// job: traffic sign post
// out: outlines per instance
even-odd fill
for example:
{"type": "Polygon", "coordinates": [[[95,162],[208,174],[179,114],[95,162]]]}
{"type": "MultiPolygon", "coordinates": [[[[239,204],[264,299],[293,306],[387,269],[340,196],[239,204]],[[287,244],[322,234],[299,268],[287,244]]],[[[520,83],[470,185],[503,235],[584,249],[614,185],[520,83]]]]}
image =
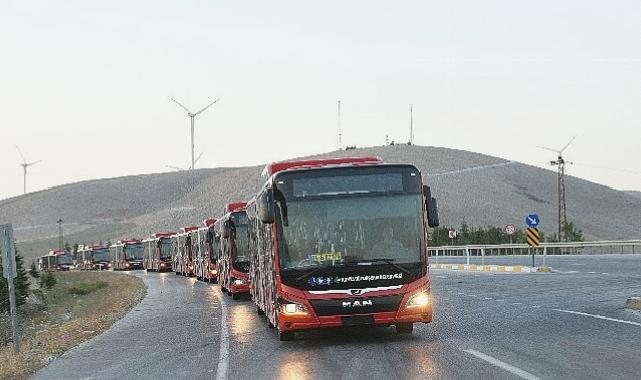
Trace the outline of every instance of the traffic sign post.
{"type": "Polygon", "coordinates": [[[504,227],[504,231],[510,238],[510,244],[513,244],[513,236],[516,232],[517,231],[517,227],[513,224],[508,224],[504,227]]]}
{"type": "Polygon", "coordinates": [[[14,247],[13,230],[11,224],[0,225],[0,238],[2,242],[2,246],[0,248],[2,251],[3,275],[7,280],[8,284],[12,330],[14,351],[17,355],[20,350],[20,343],[18,334],[17,317],[15,294],[15,289],[13,280],[16,276],[15,251],[14,247]]]}
{"type": "Polygon", "coordinates": [[[448,233],[449,237],[451,240],[451,244],[453,247],[454,243],[454,240],[457,236],[457,230],[455,229],[450,229],[448,233]]]}
{"type": "MultiPolygon", "coordinates": [[[[540,243],[540,234],[538,228],[532,227],[531,227],[527,229],[527,231],[526,238],[527,242],[530,247],[530,249],[533,247],[538,247],[540,243]]],[[[536,266],[535,265],[535,253],[536,252],[532,251],[532,267],[536,266]]]]}

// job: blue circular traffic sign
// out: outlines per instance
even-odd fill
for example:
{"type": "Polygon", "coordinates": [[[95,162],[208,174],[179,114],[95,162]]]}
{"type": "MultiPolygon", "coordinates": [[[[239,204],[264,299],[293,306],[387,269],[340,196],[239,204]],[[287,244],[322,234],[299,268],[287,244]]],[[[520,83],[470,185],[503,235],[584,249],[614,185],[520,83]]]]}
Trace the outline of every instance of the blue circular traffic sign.
{"type": "Polygon", "coordinates": [[[526,225],[529,227],[534,228],[538,227],[540,223],[540,219],[539,215],[533,212],[526,216],[525,221],[526,225]]]}

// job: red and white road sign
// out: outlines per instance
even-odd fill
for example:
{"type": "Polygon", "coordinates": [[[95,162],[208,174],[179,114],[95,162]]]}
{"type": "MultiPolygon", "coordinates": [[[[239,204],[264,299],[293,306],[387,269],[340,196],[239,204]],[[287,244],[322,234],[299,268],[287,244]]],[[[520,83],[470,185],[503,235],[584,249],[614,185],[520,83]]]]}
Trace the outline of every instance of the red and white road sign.
{"type": "Polygon", "coordinates": [[[450,231],[449,229],[449,238],[451,239],[455,239],[457,236],[457,231],[455,229],[451,229],[450,231]]]}
{"type": "Polygon", "coordinates": [[[517,228],[514,224],[509,224],[504,227],[504,228],[505,233],[508,235],[512,235],[516,232],[517,228]]]}

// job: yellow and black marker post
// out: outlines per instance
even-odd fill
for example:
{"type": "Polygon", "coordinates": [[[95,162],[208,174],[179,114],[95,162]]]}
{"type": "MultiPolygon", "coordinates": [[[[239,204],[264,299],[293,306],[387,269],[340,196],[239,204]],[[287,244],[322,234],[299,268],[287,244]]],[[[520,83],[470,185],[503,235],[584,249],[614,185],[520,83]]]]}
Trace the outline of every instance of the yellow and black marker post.
{"type": "Polygon", "coordinates": [[[530,247],[538,247],[540,244],[540,234],[538,228],[533,228],[531,227],[527,229],[527,242],[530,247]]]}
{"type": "MultiPolygon", "coordinates": [[[[530,247],[530,249],[533,247],[538,247],[540,244],[540,234],[538,228],[532,227],[527,228],[526,237],[527,242],[530,247]]],[[[532,254],[532,267],[536,266],[535,265],[535,251],[533,251],[532,254]]]]}

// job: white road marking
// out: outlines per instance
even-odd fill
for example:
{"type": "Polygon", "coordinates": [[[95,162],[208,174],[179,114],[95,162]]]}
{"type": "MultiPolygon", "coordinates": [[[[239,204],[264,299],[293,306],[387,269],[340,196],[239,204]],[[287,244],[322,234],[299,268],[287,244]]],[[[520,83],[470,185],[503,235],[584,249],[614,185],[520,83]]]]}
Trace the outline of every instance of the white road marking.
{"type": "Polygon", "coordinates": [[[488,297],[484,297],[484,300],[491,300],[494,298],[488,297]]]}
{"type": "Polygon", "coordinates": [[[603,275],[607,275],[610,273],[600,273],[603,275]]]}
{"type": "Polygon", "coordinates": [[[505,302],[505,300],[503,299],[497,299],[496,302],[505,302]]]}
{"type": "Polygon", "coordinates": [[[227,316],[227,308],[221,295],[220,287],[218,287],[216,294],[221,307],[220,336],[220,343],[219,356],[215,380],[226,380],[228,376],[229,352],[229,336],[227,316]]]}
{"type": "Polygon", "coordinates": [[[538,305],[535,305],[531,306],[531,308],[540,308],[540,306],[538,305]]]}
{"type": "Polygon", "coordinates": [[[617,322],[641,327],[641,323],[637,322],[630,321],[611,318],[605,316],[586,313],[568,310],[560,309],[552,309],[552,310],[560,312],[572,314],[585,316],[603,320],[617,322]]]}
{"type": "Polygon", "coordinates": [[[595,274],[597,273],[593,271],[591,271],[587,273],[591,274],[595,274]]]}
{"type": "Polygon", "coordinates": [[[481,352],[474,350],[463,350],[466,352],[493,365],[505,370],[521,378],[528,380],[537,380],[540,378],[536,376],[519,368],[513,366],[481,352]]]}
{"type": "Polygon", "coordinates": [[[519,302],[516,302],[512,303],[512,305],[521,305],[523,304],[519,302]]]}

